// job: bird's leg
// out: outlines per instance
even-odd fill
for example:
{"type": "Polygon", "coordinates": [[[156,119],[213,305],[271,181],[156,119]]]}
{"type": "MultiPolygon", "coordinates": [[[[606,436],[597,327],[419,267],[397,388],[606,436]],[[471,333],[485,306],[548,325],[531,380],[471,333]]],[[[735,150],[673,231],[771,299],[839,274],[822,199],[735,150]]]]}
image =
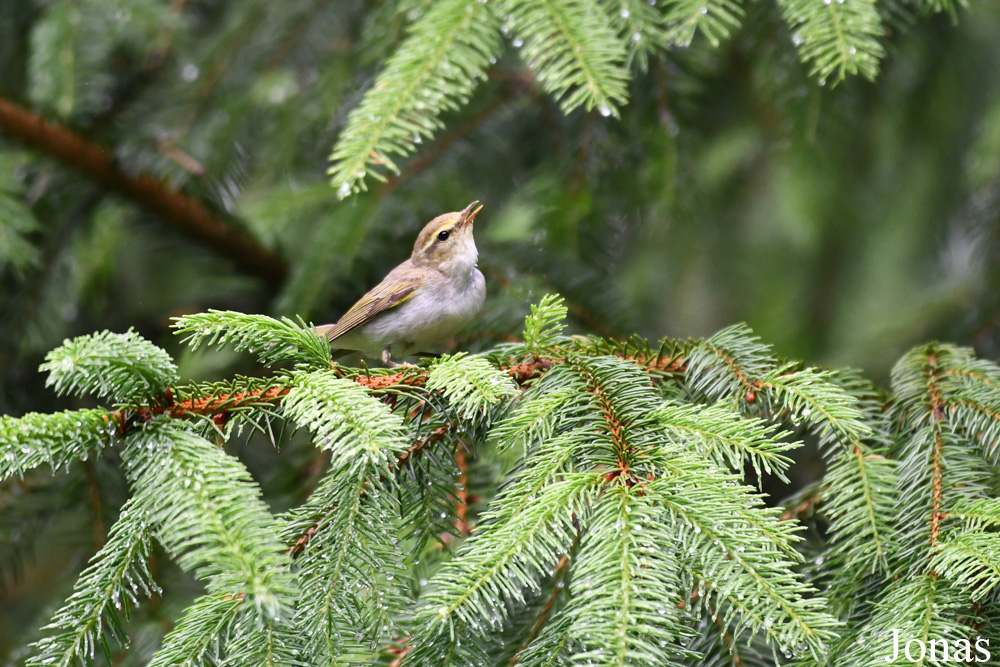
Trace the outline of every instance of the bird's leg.
{"type": "Polygon", "coordinates": [[[406,367],[414,367],[414,365],[409,363],[403,362],[402,363],[394,362],[391,358],[391,351],[390,347],[386,347],[382,352],[381,358],[384,365],[391,368],[406,367]]]}

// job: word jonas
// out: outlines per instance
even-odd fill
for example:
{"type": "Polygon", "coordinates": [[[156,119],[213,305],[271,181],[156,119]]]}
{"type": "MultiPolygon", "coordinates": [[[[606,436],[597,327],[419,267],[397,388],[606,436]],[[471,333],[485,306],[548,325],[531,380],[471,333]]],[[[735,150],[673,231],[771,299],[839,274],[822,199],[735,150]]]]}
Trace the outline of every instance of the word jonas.
{"type": "Polygon", "coordinates": [[[955,639],[950,645],[947,639],[933,639],[925,641],[920,639],[909,639],[901,648],[900,629],[893,629],[893,652],[891,657],[884,657],[885,661],[891,663],[899,659],[901,653],[908,660],[915,663],[924,661],[925,657],[930,662],[943,662],[964,663],[989,661],[991,657],[989,649],[989,640],[981,637],[976,639],[974,645],[969,639],[955,639]]]}

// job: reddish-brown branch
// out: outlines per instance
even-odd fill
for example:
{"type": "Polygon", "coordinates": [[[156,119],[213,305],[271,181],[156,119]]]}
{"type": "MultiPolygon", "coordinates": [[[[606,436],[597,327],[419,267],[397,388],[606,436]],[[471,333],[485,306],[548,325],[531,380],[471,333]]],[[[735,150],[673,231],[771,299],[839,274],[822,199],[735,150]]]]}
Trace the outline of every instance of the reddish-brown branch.
{"type": "MultiPolygon", "coordinates": [[[[412,649],[413,645],[408,643],[400,649],[389,649],[398,656],[389,664],[389,667],[401,667],[405,659],[412,649]]],[[[406,637],[404,641],[409,643],[410,638],[406,637]]]]}
{"type": "Polygon", "coordinates": [[[272,285],[285,279],[288,269],[282,259],[263,248],[227,221],[214,215],[198,201],[182,193],[173,190],[165,183],[147,174],[131,175],[118,166],[112,152],[66,128],[45,120],[33,112],[0,97],[0,130],[28,146],[50,155],[111,190],[158,214],[174,226],[200,240],[218,254],[229,259],[243,271],[261,277],[272,285]]]}
{"type": "Polygon", "coordinates": [[[656,371],[670,373],[679,373],[686,371],[686,360],[679,358],[672,358],[660,356],[647,357],[640,355],[625,357],[619,354],[618,357],[635,363],[647,371],[656,371]]]}
{"type": "Polygon", "coordinates": [[[706,347],[727,364],[740,381],[743,386],[749,390],[753,387],[753,383],[749,379],[733,358],[724,351],[712,345],[706,345],[706,347]]]}
{"type": "Polygon", "coordinates": [[[595,378],[586,372],[587,377],[588,391],[595,396],[598,407],[601,412],[606,430],[611,439],[616,458],[617,468],[609,471],[605,476],[606,482],[609,483],[621,477],[630,488],[637,482],[634,476],[629,472],[631,452],[625,437],[625,426],[619,417],[614,407],[595,378]]]}
{"type": "Polygon", "coordinates": [[[823,500],[821,492],[816,492],[808,496],[795,506],[791,508],[787,508],[780,516],[780,520],[787,521],[793,518],[799,518],[815,509],[823,500]]]}
{"type": "MultiPolygon", "coordinates": [[[[279,386],[260,390],[176,401],[170,392],[159,402],[146,407],[126,409],[111,413],[110,418],[118,424],[118,436],[123,437],[134,431],[138,425],[158,415],[167,414],[174,418],[185,418],[191,416],[207,416],[224,421],[231,410],[264,405],[278,406],[292,388],[279,386]]],[[[393,374],[378,376],[360,376],[353,378],[355,382],[375,392],[399,385],[420,386],[426,383],[427,372],[423,370],[408,370],[393,374]]],[[[505,369],[521,388],[563,360],[536,357],[532,360],[510,366],[505,369]]],[[[398,469],[406,465],[421,453],[446,436],[457,425],[450,422],[434,429],[398,456],[393,468],[398,469]]],[[[463,474],[459,481],[460,486],[456,493],[459,503],[455,513],[459,531],[468,534],[467,507],[469,500],[466,489],[465,464],[465,452],[460,447],[456,452],[456,462],[463,474]]],[[[617,446],[624,452],[625,444],[620,421],[616,417],[610,404],[598,388],[595,392],[598,396],[617,446]]],[[[322,520],[321,516],[314,524],[291,543],[287,553],[294,557],[304,549],[315,534],[322,520]]],[[[683,360],[661,359],[652,364],[661,370],[683,366],[683,360]]],[[[621,469],[615,474],[628,474],[624,454],[620,459],[621,469]]],[[[650,363],[644,358],[630,359],[648,369],[650,363]]],[[[634,484],[637,480],[629,479],[627,483],[634,484]]]]}
{"type": "Polygon", "coordinates": [[[967,377],[983,383],[989,386],[993,386],[993,383],[985,375],[962,369],[950,369],[940,372],[940,375],[951,376],[956,376],[967,377]]]}
{"type": "Polygon", "coordinates": [[[628,447],[624,434],[624,427],[612,405],[600,387],[594,383],[591,388],[592,392],[596,397],[608,432],[611,438],[618,465],[618,470],[609,473],[609,481],[616,477],[628,474],[628,447]]]}
{"type": "Polygon", "coordinates": [[[470,527],[467,521],[468,507],[468,494],[467,485],[468,481],[467,466],[467,454],[465,449],[460,443],[455,450],[455,462],[460,472],[455,494],[456,498],[455,525],[456,529],[460,535],[467,536],[470,531],[470,527]]]}
{"type": "Polygon", "coordinates": [[[511,366],[506,369],[508,373],[519,386],[523,386],[530,380],[538,377],[550,368],[554,364],[561,360],[546,359],[535,357],[532,361],[516,364],[511,366]]]}
{"type": "Polygon", "coordinates": [[[941,392],[938,382],[939,373],[937,367],[937,356],[931,352],[928,356],[928,368],[926,380],[930,403],[930,416],[934,429],[935,436],[932,457],[932,473],[933,477],[932,506],[930,521],[930,545],[933,549],[938,542],[943,494],[942,469],[943,441],[940,423],[943,419],[942,400],[941,392]]]}
{"type": "Polygon", "coordinates": [[[733,659],[733,663],[734,667],[741,667],[742,663],[740,656],[736,648],[735,642],[733,637],[725,626],[722,619],[719,614],[715,612],[710,603],[708,603],[715,623],[722,633],[722,641],[729,651],[733,659]]]}
{"type": "MultiPolygon", "coordinates": [[[[265,390],[246,392],[242,392],[214,397],[208,397],[183,401],[175,403],[166,410],[173,418],[181,418],[191,415],[214,415],[245,407],[264,404],[278,405],[291,389],[287,387],[273,387],[265,390]]],[[[150,411],[155,412],[160,408],[152,407],[150,411]]]]}

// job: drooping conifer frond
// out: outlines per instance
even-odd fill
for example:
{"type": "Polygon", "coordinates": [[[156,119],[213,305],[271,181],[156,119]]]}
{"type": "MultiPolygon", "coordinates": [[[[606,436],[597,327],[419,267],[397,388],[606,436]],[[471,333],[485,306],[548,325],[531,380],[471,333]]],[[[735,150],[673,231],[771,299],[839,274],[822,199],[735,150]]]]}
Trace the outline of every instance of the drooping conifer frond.
{"type": "MultiPolygon", "coordinates": [[[[388,174],[401,172],[396,160],[413,152],[442,127],[441,115],[465,105],[487,70],[502,54],[501,33],[520,51],[533,81],[555,99],[566,114],[580,107],[614,117],[627,101],[631,69],[645,71],[652,57],[663,56],[670,47],[688,48],[699,34],[715,49],[744,24],[745,4],[738,0],[577,0],[444,0],[427,4],[402,3],[396,14],[411,21],[407,36],[387,60],[359,105],[352,110],[332,153],[329,174],[340,198],[365,190],[368,176],[384,182],[388,174]]],[[[792,47],[821,84],[838,82],[853,74],[875,79],[884,54],[882,17],[875,0],[781,0],[776,7],[790,27],[792,47]]],[[[884,11],[891,17],[913,12],[911,3],[887,0],[884,11]]],[[[922,0],[928,11],[954,11],[953,0],[922,0]]]]}
{"type": "Polygon", "coordinates": [[[623,42],[609,26],[606,19],[591,3],[579,0],[501,0],[500,5],[517,47],[521,49],[526,63],[534,71],[541,86],[558,101],[564,112],[568,113],[580,106],[589,109],[597,108],[605,116],[618,113],[616,109],[626,101],[628,73],[624,68],[626,54],[623,42]]]}
{"type": "Polygon", "coordinates": [[[798,49],[802,59],[810,64],[812,74],[824,83],[829,79],[834,83],[850,75],[861,75],[870,80],[874,79],[878,72],[879,63],[885,52],[880,40],[884,32],[874,0],[781,0],[779,4],[785,19],[793,32],[792,40],[798,49]]]}
{"type": "Polygon", "coordinates": [[[136,507],[153,523],[155,535],[181,567],[206,581],[209,597],[242,599],[249,610],[263,618],[276,618],[288,613],[295,586],[289,574],[282,544],[277,540],[278,526],[259,497],[259,490],[241,463],[211,443],[187,429],[162,420],[153,421],[133,436],[122,454],[126,472],[133,487],[136,507]]]}
{"type": "Polygon", "coordinates": [[[669,38],[672,43],[682,46],[689,46],[699,32],[713,45],[717,46],[739,26],[744,14],[741,4],[736,0],[668,0],[665,4],[669,38]]]}
{"type": "Polygon", "coordinates": [[[149,667],[167,667],[177,665],[220,662],[223,650],[241,615],[250,604],[237,596],[221,596],[216,593],[209,593],[199,597],[187,607],[171,632],[164,637],[162,645],[149,663],[149,667]]]}
{"type": "Polygon", "coordinates": [[[1000,403],[992,388],[1000,370],[993,364],[975,358],[970,350],[932,343],[909,351],[896,365],[892,372],[893,391],[887,422],[892,439],[888,454],[898,459],[896,528],[888,563],[899,575],[885,579],[880,591],[870,593],[879,600],[871,613],[856,614],[848,634],[852,638],[835,664],[865,665],[886,664],[885,648],[892,632],[898,630],[904,642],[912,637],[928,643],[931,639],[947,642],[951,650],[967,646],[980,622],[978,599],[989,597],[996,584],[993,528],[1000,520],[995,513],[995,486],[989,465],[991,427],[989,413],[997,414],[1000,403]]]}
{"type": "Polygon", "coordinates": [[[611,18],[611,24],[616,27],[618,38],[627,45],[629,66],[634,62],[642,71],[648,67],[650,57],[658,54],[666,48],[669,42],[665,24],[666,20],[661,10],[646,0],[601,0],[604,9],[611,18]]]}
{"type": "Polygon", "coordinates": [[[29,413],[19,418],[4,415],[0,416],[0,481],[16,475],[23,476],[25,472],[47,463],[55,470],[77,460],[86,460],[89,456],[98,452],[110,442],[118,427],[113,414],[103,409],[90,409],[49,414],[29,413]]]}
{"type": "Polygon", "coordinates": [[[364,180],[368,174],[379,180],[386,179],[380,167],[395,173],[400,172],[392,157],[408,155],[424,139],[431,137],[443,125],[437,117],[444,111],[456,108],[468,100],[492,59],[499,55],[500,41],[498,25],[485,3],[474,0],[441,0],[430,5],[411,27],[407,38],[389,60],[360,105],[351,113],[347,125],[332,152],[329,173],[334,187],[342,197],[366,188],[364,180]]]}
{"type": "Polygon", "coordinates": [[[336,662],[340,656],[367,653],[371,643],[389,640],[402,605],[403,554],[396,542],[400,512],[398,498],[380,478],[388,472],[387,464],[375,457],[363,455],[333,467],[304,505],[292,511],[287,517],[282,532],[285,541],[295,543],[304,536],[308,537],[295,561],[294,570],[302,586],[296,607],[295,624],[305,636],[310,664],[336,662]]]}
{"type": "Polygon", "coordinates": [[[145,513],[133,498],[122,507],[119,518],[111,530],[108,541],[77,580],[73,592],[43,631],[47,635],[33,645],[35,651],[28,663],[32,667],[71,667],[78,664],[90,664],[99,650],[110,663],[114,651],[128,646],[128,641],[122,618],[129,620],[131,606],[139,606],[142,597],[162,592],[152,580],[148,561],[151,545],[150,526],[145,513]]]}

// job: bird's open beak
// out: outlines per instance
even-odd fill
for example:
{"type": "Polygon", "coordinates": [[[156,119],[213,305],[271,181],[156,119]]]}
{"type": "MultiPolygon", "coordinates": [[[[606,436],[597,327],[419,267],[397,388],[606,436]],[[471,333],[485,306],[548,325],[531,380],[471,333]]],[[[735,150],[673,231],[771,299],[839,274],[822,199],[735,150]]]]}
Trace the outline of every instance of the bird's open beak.
{"type": "Polygon", "coordinates": [[[478,213],[482,210],[483,206],[479,205],[477,208],[478,200],[474,201],[461,212],[461,228],[464,228],[472,224],[473,220],[478,213]]]}

